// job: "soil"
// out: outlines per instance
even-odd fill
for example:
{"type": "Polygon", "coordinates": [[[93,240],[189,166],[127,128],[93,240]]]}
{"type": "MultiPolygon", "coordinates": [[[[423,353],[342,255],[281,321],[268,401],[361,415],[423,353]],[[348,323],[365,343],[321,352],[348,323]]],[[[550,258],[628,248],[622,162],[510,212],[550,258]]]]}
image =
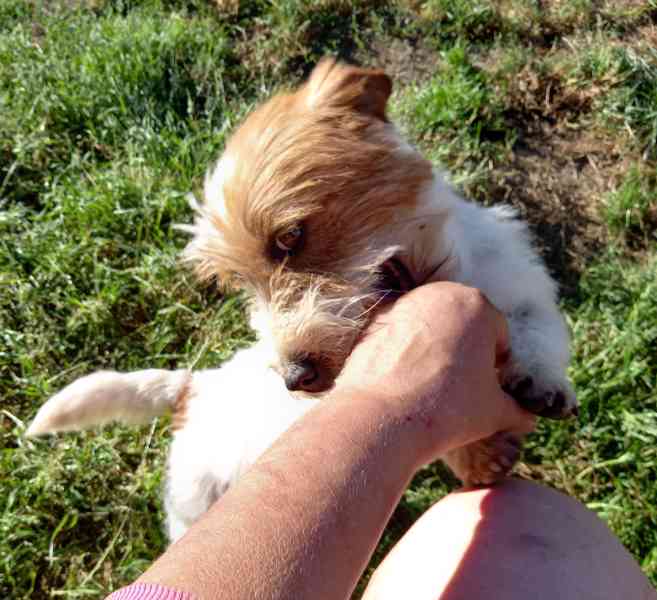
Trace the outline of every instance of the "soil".
{"type": "Polygon", "coordinates": [[[512,204],[531,225],[538,245],[551,271],[560,282],[563,294],[574,293],[582,269],[600,253],[606,242],[606,230],[599,217],[604,195],[613,189],[618,157],[612,147],[597,140],[587,140],[586,132],[556,132],[553,125],[543,123],[520,131],[521,136],[515,144],[512,161],[495,172],[494,197],[512,204]]]}
{"type": "Polygon", "coordinates": [[[365,66],[375,67],[383,70],[391,77],[396,88],[401,88],[412,83],[421,83],[429,79],[436,71],[440,63],[440,56],[436,51],[419,39],[375,38],[365,52],[356,53],[355,59],[365,66]]]}
{"type": "MultiPolygon", "coordinates": [[[[538,75],[539,71],[528,68],[514,75],[512,83],[505,93],[509,100],[504,116],[508,127],[514,130],[517,137],[511,152],[493,167],[486,201],[511,203],[530,224],[538,246],[552,273],[560,283],[562,294],[569,295],[575,292],[580,274],[587,264],[596,259],[608,243],[608,231],[602,220],[606,195],[618,187],[631,165],[643,160],[639,152],[628,152],[631,142],[625,135],[602,129],[594,124],[595,100],[606,90],[594,85],[585,90],[568,88],[556,74],[538,75]]],[[[440,65],[440,55],[420,40],[409,41],[396,39],[376,39],[366,51],[356,58],[363,64],[383,68],[400,86],[429,79],[440,65]]],[[[495,60],[487,61],[485,56],[477,66],[483,70],[495,69],[495,60]]],[[[654,33],[654,28],[645,27],[641,30],[651,37],[654,33]]]]}

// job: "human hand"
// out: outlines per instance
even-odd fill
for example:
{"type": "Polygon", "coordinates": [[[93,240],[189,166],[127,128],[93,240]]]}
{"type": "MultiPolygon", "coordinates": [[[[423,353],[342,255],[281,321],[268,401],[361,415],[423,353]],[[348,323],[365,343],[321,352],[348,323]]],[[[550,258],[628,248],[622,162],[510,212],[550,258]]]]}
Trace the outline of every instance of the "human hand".
{"type": "Polygon", "coordinates": [[[478,290],[452,283],[441,282],[425,285],[412,291],[378,313],[351,354],[336,385],[336,392],[345,391],[344,396],[375,400],[368,404],[368,410],[380,410],[383,421],[397,424],[417,455],[418,464],[431,461],[447,451],[490,436],[499,431],[529,432],[533,427],[535,418],[501,390],[497,370],[509,357],[509,342],[506,321],[478,290]]]}

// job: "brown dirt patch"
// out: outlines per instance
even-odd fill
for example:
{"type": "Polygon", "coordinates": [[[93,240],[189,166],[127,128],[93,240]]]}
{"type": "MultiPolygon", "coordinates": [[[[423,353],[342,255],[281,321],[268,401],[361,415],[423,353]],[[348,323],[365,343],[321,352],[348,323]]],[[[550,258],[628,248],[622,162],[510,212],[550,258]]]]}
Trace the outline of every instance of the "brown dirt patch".
{"type": "Polygon", "coordinates": [[[561,283],[563,294],[574,293],[582,269],[602,250],[607,241],[607,230],[600,217],[605,195],[616,187],[626,168],[626,161],[614,144],[585,131],[571,131],[560,129],[559,124],[540,122],[526,123],[514,148],[510,161],[494,172],[493,198],[513,204],[531,225],[537,237],[538,244],[549,267],[561,283]]]}
{"type": "Polygon", "coordinates": [[[605,195],[616,186],[616,166],[622,155],[613,143],[596,135],[588,117],[595,99],[602,91],[596,86],[578,89],[565,85],[559,73],[546,71],[531,62],[507,80],[505,121],[516,132],[517,138],[510,156],[493,171],[492,196],[494,200],[509,202],[531,223],[548,265],[560,282],[565,293],[574,291],[580,273],[585,264],[598,253],[606,240],[606,230],[599,218],[605,195]]]}
{"type": "Polygon", "coordinates": [[[531,225],[548,266],[561,284],[563,293],[567,295],[575,292],[580,274],[587,264],[596,259],[608,242],[609,231],[602,219],[607,195],[616,189],[631,166],[643,160],[632,148],[632,142],[624,134],[615,134],[596,125],[595,114],[598,98],[607,92],[613,81],[591,82],[584,87],[571,84],[558,69],[550,70],[531,63],[509,78],[504,93],[506,106],[505,117],[508,127],[516,131],[517,139],[509,156],[500,161],[492,173],[491,200],[511,203],[531,225]]]}
{"type": "Polygon", "coordinates": [[[381,68],[392,78],[397,88],[414,82],[419,83],[427,80],[434,75],[440,62],[439,53],[420,39],[404,39],[383,37],[374,39],[366,51],[357,52],[354,58],[363,65],[381,68]]]}

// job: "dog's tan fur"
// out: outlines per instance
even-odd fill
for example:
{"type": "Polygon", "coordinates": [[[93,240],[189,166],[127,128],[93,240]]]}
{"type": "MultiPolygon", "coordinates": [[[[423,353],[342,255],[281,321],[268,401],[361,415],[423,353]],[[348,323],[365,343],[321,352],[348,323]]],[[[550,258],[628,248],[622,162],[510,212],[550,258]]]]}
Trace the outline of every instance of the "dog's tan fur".
{"type": "Polygon", "coordinates": [[[371,248],[376,233],[389,226],[398,216],[401,207],[414,208],[419,194],[432,180],[432,165],[415,152],[401,152],[391,140],[384,109],[391,91],[391,80],[382,72],[349,67],[327,60],[318,65],[309,81],[296,92],[277,95],[251,114],[230,140],[222,158],[226,172],[222,182],[222,209],[206,204],[204,212],[215,235],[199,236],[187,249],[187,258],[194,262],[198,276],[249,290],[267,309],[281,366],[311,355],[334,380],[351,349],[369,308],[380,298],[370,293],[374,271],[385,258],[378,247],[371,248]],[[272,259],[271,250],[277,235],[302,222],[307,242],[299,254],[280,261],[272,259]]]}
{"type": "Polygon", "coordinates": [[[171,408],[172,419],[171,420],[171,427],[174,432],[183,429],[187,423],[187,416],[191,395],[191,378],[187,378],[181,385],[179,390],[178,390],[171,408]]]}
{"type": "Polygon", "coordinates": [[[390,223],[403,204],[415,204],[419,190],[432,179],[431,164],[418,154],[410,153],[401,160],[385,129],[385,104],[391,91],[390,80],[382,73],[338,66],[327,60],[316,69],[310,81],[297,92],[278,95],[251,114],[228,143],[222,160],[235,164],[223,184],[224,211],[221,216],[210,212],[209,217],[218,235],[193,248],[188,256],[196,261],[196,272],[204,279],[217,277],[221,282],[254,287],[267,295],[269,278],[281,265],[271,261],[270,248],[276,235],[303,221],[307,237],[313,240],[298,257],[290,258],[290,267],[310,280],[316,274],[341,272],[350,264],[354,255],[365,247],[373,232],[390,223]]]}

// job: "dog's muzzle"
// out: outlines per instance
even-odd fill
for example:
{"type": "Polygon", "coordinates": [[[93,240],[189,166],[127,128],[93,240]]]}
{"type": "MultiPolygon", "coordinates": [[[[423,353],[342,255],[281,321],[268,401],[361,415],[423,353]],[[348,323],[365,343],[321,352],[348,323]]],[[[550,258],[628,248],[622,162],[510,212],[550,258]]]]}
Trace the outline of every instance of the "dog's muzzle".
{"type": "Polygon", "coordinates": [[[285,384],[288,390],[293,391],[304,391],[314,393],[320,392],[326,390],[330,385],[327,375],[321,367],[311,360],[308,359],[288,364],[283,375],[285,384]]]}

